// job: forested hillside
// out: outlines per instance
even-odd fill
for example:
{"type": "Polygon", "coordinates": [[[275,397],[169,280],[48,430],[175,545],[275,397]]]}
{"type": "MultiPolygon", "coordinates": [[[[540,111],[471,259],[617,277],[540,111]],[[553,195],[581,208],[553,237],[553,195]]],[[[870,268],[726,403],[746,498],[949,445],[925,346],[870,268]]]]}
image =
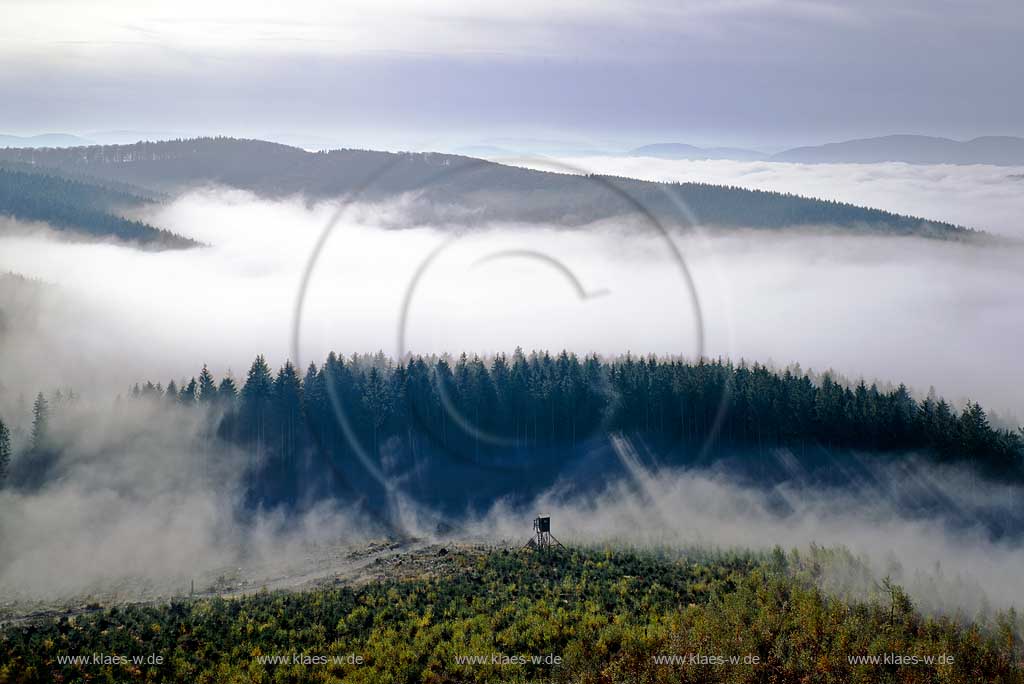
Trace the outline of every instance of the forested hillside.
{"type": "MultiPolygon", "coordinates": [[[[819,379],[753,365],[627,357],[611,361],[572,354],[518,353],[487,361],[464,355],[457,360],[415,357],[396,365],[381,356],[344,359],[332,354],[321,367],[311,364],[303,375],[288,362],[275,373],[262,357],[255,360],[243,381],[217,380],[205,369],[190,381],[136,386],[131,393],[133,400],[152,402],[157,411],[210,410],[210,434],[251,454],[254,472],[248,484],[250,504],[283,505],[325,497],[366,497],[372,507],[384,497],[360,463],[360,450],[376,462],[385,451],[391,473],[416,472],[413,493],[440,507],[489,506],[499,497],[531,497],[569,472],[580,487],[591,486],[619,473],[608,443],[608,434],[635,435],[651,446],[665,465],[710,465],[741,454],[760,482],[767,483],[795,477],[791,464],[779,463],[775,450],[785,448],[811,478],[843,474],[839,485],[862,485],[876,466],[913,455],[930,461],[966,465],[1003,481],[1022,478],[1023,433],[992,428],[984,410],[973,402],[960,412],[939,397],[916,401],[903,386],[887,391],[872,385],[843,386],[827,375],[819,379]]],[[[11,474],[16,487],[45,482],[50,475],[32,470],[48,460],[23,458],[11,474]]],[[[46,420],[60,420],[59,404],[39,396],[46,420]]],[[[942,496],[907,488],[918,506],[934,495],[940,508],[942,496]]],[[[42,452],[73,449],[73,444],[41,443],[33,447],[42,452]]],[[[980,520],[998,531],[1006,520],[980,520]]],[[[33,433],[54,434],[42,424],[33,433]]]]}
{"type": "MultiPolygon", "coordinates": [[[[336,404],[371,451],[387,438],[407,435],[408,428],[452,451],[468,454],[497,449],[572,446],[597,433],[618,432],[645,434],[667,442],[699,443],[717,432],[717,440],[761,448],[815,445],[880,452],[927,451],[945,459],[969,460],[1001,472],[1018,468],[1024,455],[1023,435],[991,428],[983,408],[972,402],[961,412],[936,396],[917,402],[903,385],[888,392],[862,382],[853,388],[840,385],[827,374],[819,381],[787,371],[780,373],[761,365],[625,357],[607,362],[596,356],[518,352],[510,357],[499,355],[489,362],[463,354],[457,361],[418,357],[397,365],[379,356],[344,359],[332,353],[320,369],[311,363],[303,378],[289,362],[274,373],[262,357],[255,360],[236,396],[231,381],[217,389],[207,373],[163,397],[179,403],[227,401],[231,437],[245,441],[262,439],[268,449],[282,448],[285,459],[306,440],[331,446],[343,441],[334,418],[336,404]],[[458,426],[459,416],[475,428],[473,435],[458,426]]],[[[156,387],[148,383],[137,395],[156,397],[156,387]]]]}
{"type": "Polygon", "coordinates": [[[667,184],[617,178],[593,177],[536,171],[461,156],[431,153],[393,153],[358,150],[312,152],[269,142],[223,138],[196,139],[63,149],[0,149],[0,160],[81,173],[170,192],[212,183],[250,190],[270,198],[298,194],[315,199],[352,195],[374,201],[405,193],[415,193],[415,200],[407,204],[414,221],[451,222],[471,225],[490,220],[558,223],[577,226],[598,220],[637,214],[642,209],[666,223],[688,225],[690,219],[678,210],[679,202],[689,208],[698,224],[714,227],[782,228],[786,227],[821,226],[888,234],[915,234],[946,238],[978,237],[977,233],[951,224],[840,203],[777,193],[695,183],[667,184]]]}
{"type": "Polygon", "coordinates": [[[92,614],[12,627],[0,633],[0,681],[22,684],[62,681],[187,682],[217,684],[224,682],[517,682],[538,681],[580,684],[616,682],[916,682],[1022,682],[1019,617],[1012,612],[979,616],[979,623],[921,615],[901,587],[884,580],[862,596],[836,596],[820,589],[823,574],[840,566],[851,578],[870,575],[843,551],[814,548],[807,552],[765,554],[705,553],[677,557],[583,549],[544,552],[460,550],[435,558],[402,557],[406,573],[356,588],[327,588],[301,593],[259,593],[236,599],[207,599],[148,606],[120,606],[92,614]],[[118,661],[92,662],[93,654],[117,655],[118,661]],[[908,659],[905,663],[887,662],[895,654],[908,659]]]}
{"type": "Polygon", "coordinates": [[[142,222],[124,218],[119,212],[150,200],[118,189],[45,173],[29,172],[0,166],[0,216],[6,215],[20,220],[45,222],[55,229],[93,238],[112,238],[153,248],[183,248],[197,245],[193,241],[142,222]]]}

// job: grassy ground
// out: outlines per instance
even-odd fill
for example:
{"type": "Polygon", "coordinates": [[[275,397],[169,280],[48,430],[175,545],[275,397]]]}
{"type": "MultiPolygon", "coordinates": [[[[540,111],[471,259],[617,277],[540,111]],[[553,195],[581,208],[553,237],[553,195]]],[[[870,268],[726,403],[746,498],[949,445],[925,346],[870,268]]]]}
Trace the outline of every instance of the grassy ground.
{"type": "Polygon", "coordinates": [[[473,547],[433,548],[380,559],[357,582],[323,580],[316,589],[117,607],[81,615],[16,624],[0,633],[0,682],[516,682],[1023,682],[1018,620],[1013,613],[994,617],[988,624],[964,624],[948,618],[922,616],[899,587],[881,583],[859,598],[823,593],[819,576],[837,552],[815,548],[805,554],[664,553],[579,549],[543,553],[473,547]],[[853,662],[867,655],[879,663],[853,662]],[[87,662],[64,662],[75,655],[87,662]]]}

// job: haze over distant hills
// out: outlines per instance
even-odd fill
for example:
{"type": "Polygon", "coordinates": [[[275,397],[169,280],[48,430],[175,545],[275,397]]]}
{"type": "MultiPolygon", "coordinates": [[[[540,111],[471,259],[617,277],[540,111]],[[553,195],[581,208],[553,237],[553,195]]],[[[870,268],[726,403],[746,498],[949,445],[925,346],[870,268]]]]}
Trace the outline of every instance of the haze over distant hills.
{"type": "MultiPolygon", "coordinates": [[[[773,154],[747,148],[729,147],[703,147],[677,142],[647,144],[630,150],[626,155],[666,159],[703,160],[769,161],[800,163],[869,163],[902,162],[912,164],[982,164],[1006,166],[1024,166],[1024,138],[1011,136],[984,136],[964,141],[925,135],[899,134],[795,147],[773,154]]],[[[132,144],[137,140],[155,137],[129,131],[111,131],[91,134],[88,138],[66,133],[49,133],[30,136],[0,135],[0,148],[60,148],[108,146],[116,144],[132,144]]],[[[552,151],[553,141],[527,141],[511,146],[488,144],[466,145],[455,149],[455,154],[476,157],[513,157],[526,152],[522,144],[543,144],[543,154],[558,156],[583,156],[616,154],[609,151],[582,149],[565,144],[562,152],[552,151]]],[[[282,140],[290,146],[291,140],[282,140]]]]}
{"type": "Polygon", "coordinates": [[[754,161],[767,159],[769,155],[757,151],[738,148],[703,148],[682,143],[661,143],[642,146],[631,151],[628,156],[642,156],[669,159],[702,160],[717,160],[722,159],[731,160],[754,161]]]}
{"type": "Polygon", "coordinates": [[[29,136],[20,136],[0,134],[0,148],[8,147],[13,148],[65,147],[72,147],[90,145],[93,141],[70,134],[51,133],[29,136]]]}
{"type": "Polygon", "coordinates": [[[547,172],[515,167],[463,156],[435,153],[394,153],[348,149],[317,153],[266,141],[223,138],[197,139],[64,149],[0,149],[0,160],[68,174],[84,174],[108,182],[129,183],[156,191],[173,193],[204,185],[216,184],[248,190],[265,197],[303,195],[311,199],[329,199],[353,194],[370,202],[403,196],[410,221],[473,225],[495,220],[580,226],[596,221],[647,212],[665,222],[689,223],[678,209],[682,202],[700,224],[711,227],[772,229],[807,226],[826,226],[859,232],[960,238],[979,234],[951,224],[841,203],[778,193],[696,183],[671,184],[547,172]]]}
{"type": "Polygon", "coordinates": [[[728,159],[742,161],[761,160],[800,163],[868,163],[901,162],[912,164],[982,164],[1006,166],[1024,165],[1024,138],[1008,136],[985,136],[966,141],[958,141],[946,138],[917,135],[892,135],[880,137],[859,139],[813,146],[804,146],[769,155],[750,150],[729,148],[701,148],[680,143],[667,143],[647,145],[630,151],[628,156],[647,156],[660,158],[697,160],[714,159],[728,159]]]}
{"type": "Polygon", "coordinates": [[[962,142],[945,138],[914,135],[893,135],[876,138],[861,139],[822,145],[795,148],[772,156],[771,160],[804,163],[874,163],[895,161],[913,164],[965,164],[1024,165],[1024,138],[1005,136],[985,136],[962,142]]]}

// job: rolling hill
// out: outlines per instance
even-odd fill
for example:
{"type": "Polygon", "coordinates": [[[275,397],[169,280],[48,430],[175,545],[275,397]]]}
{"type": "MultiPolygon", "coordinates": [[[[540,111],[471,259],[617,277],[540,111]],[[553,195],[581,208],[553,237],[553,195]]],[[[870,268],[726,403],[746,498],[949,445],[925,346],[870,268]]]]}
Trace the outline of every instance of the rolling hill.
{"type": "Polygon", "coordinates": [[[1024,166],[1024,138],[1008,136],[984,136],[965,141],[919,135],[890,135],[793,148],[771,155],[745,149],[729,148],[704,148],[682,143],[656,143],[643,146],[627,152],[628,156],[642,156],[666,159],[697,160],[767,161],[810,164],[821,163],[871,163],[900,162],[917,165],[948,164],[962,165],[981,164],[1004,166],[1024,166]]]}
{"type": "Polygon", "coordinates": [[[982,234],[952,224],[841,203],[778,193],[696,183],[668,184],[621,178],[554,173],[514,167],[464,156],[434,153],[395,153],[349,149],[315,152],[264,141],[227,138],[198,139],[61,149],[0,149],[0,161],[19,163],[67,174],[84,174],[109,182],[130,183],[158,192],[177,193],[193,187],[215,184],[248,190],[264,197],[303,195],[312,200],[349,196],[372,201],[404,196],[413,221],[473,225],[489,221],[551,222],[572,226],[644,213],[668,224],[688,225],[689,221],[678,207],[685,204],[698,223],[707,227],[776,229],[791,227],[828,226],[848,231],[961,239],[982,234]]]}
{"type": "Polygon", "coordinates": [[[0,134],[0,148],[43,148],[74,147],[92,144],[92,141],[74,135],[58,133],[51,133],[29,136],[21,136],[0,134]]]}
{"type": "Polygon", "coordinates": [[[807,163],[865,163],[902,162],[912,164],[956,164],[1024,165],[1024,138],[1005,136],[984,136],[965,141],[958,141],[945,138],[916,135],[892,135],[880,137],[852,140],[816,146],[799,147],[782,152],[771,157],[772,161],[807,163]]]}
{"type": "Polygon", "coordinates": [[[149,199],[116,189],[47,173],[31,172],[0,166],[0,216],[9,216],[19,220],[45,222],[55,229],[90,238],[112,238],[150,248],[184,248],[198,245],[194,241],[139,221],[128,219],[119,214],[120,210],[146,203],[149,199]]]}

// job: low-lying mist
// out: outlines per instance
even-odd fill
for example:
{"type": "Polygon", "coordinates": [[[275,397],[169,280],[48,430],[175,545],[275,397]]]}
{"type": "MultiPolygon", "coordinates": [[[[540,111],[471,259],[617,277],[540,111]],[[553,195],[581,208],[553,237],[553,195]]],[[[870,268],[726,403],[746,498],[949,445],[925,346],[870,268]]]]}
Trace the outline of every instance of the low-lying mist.
{"type": "MultiPolygon", "coordinates": [[[[990,609],[1024,604],[1018,576],[1024,557],[1023,538],[1015,532],[994,540],[982,525],[969,523],[977,509],[1020,519],[1020,487],[987,481],[967,469],[935,466],[924,460],[877,462],[871,482],[822,485],[791,471],[791,477],[762,482],[729,466],[673,467],[639,441],[611,434],[582,449],[577,462],[560,473],[536,473],[556,483],[525,497],[510,483],[484,509],[458,508],[458,502],[415,495],[415,474],[396,478],[393,496],[370,511],[359,496],[316,503],[300,512],[254,508],[242,504],[254,457],[208,436],[215,411],[124,399],[115,406],[71,402],[61,408],[52,439],[60,455],[46,464],[46,478],[33,482],[29,474],[38,464],[20,462],[15,473],[18,485],[0,491],[0,606],[82,600],[135,600],[228,588],[254,591],[262,586],[302,586],[302,581],[351,571],[351,552],[370,540],[388,536],[410,546],[418,541],[521,544],[529,538],[531,517],[542,512],[552,516],[554,534],[565,544],[610,545],[684,553],[689,549],[808,550],[810,545],[846,548],[854,562],[841,552],[822,571],[824,588],[858,598],[873,592],[885,576],[904,584],[921,609],[976,618],[990,609]],[[944,501],[942,510],[922,512],[905,503],[923,491],[944,501]],[[293,576],[294,584],[274,584],[293,576]]],[[[444,475],[457,483],[481,476],[473,467],[448,463],[444,475]]],[[[775,459],[793,462],[792,456],[780,452],[775,459]]]]}
{"type": "Polygon", "coordinates": [[[562,158],[555,169],[543,159],[530,158],[503,160],[517,165],[557,171],[570,167],[597,173],[662,182],[700,182],[788,193],[879,208],[898,213],[945,221],[1010,237],[1024,238],[1024,168],[983,165],[915,165],[897,162],[866,164],[805,164],[759,161],[707,160],[673,160],[644,157],[588,157],[562,158]]]}
{"type": "Polygon", "coordinates": [[[303,547],[322,542],[355,543],[379,531],[346,501],[324,502],[290,518],[279,511],[247,510],[242,504],[251,456],[209,437],[210,412],[122,399],[115,404],[72,400],[54,408],[59,418],[51,422],[53,452],[25,454],[12,465],[12,485],[0,490],[0,601],[58,599],[89,595],[134,599],[187,592],[193,579],[202,588],[216,576],[243,565],[273,568],[284,564],[303,547]]]}
{"type": "MultiPolygon", "coordinates": [[[[579,352],[726,356],[906,383],[921,396],[932,386],[954,401],[978,400],[1013,424],[1021,410],[1024,369],[1018,341],[1024,324],[1024,248],[846,234],[824,227],[819,231],[703,231],[673,236],[694,283],[705,337],[702,347],[689,284],[662,236],[626,219],[568,231],[558,226],[490,225],[459,234],[445,226],[401,226],[403,203],[353,207],[342,215],[320,254],[301,308],[298,359],[291,348],[300,284],[319,237],[338,209],[337,204],[262,200],[240,191],[206,188],[150,209],[145,220],[210,246],[186,251],[143,252],[124,245],[70,242],[44,230],[11,230],[0,236],[0,272],[12,271],[31,280],[0,279],[0,416],[15,428],[16,447],[25,444],[34,394],[70,387],[80,396],[62,435],[68,448],[37,487],[0,490],[0,584],[5,596],[44,598],[103,590],[133,595],[132,581],[181,592],[189,579],[229,567],[287,559],[311,544],[358,541],[384,532],[349,500],[313,508],[299,519],[240,506],[250,456],[203,441],[203,416],[162,408],[158,418],[144,402],[111,403],[137,382],[189,378],[206,362],[217,377],[232,371],[240,383],[255,354],[265,353],[272,364],[321,362],[327,352],[478,352],[566,348],[579,352]]],[[[456,521],[470,538],[524,539],[533,513],[548,510],[563,541],[758,547],[842,544],[867,557],[879,571],[905,580],[922,604],[944,608],[1021,602],[1015,576],[1024,558],[1016,536],[996,542],[972,529],[951,529],[941,517],[918,517],[858,494],[803,487],[760,488],[737,482],[721,471],[643,467],[628,443],[619,442],[624,471],[598,493],[584,496],[556,486],[525,506],[502,504],[456,521]],[[781,496],[791,504],[782,512],[773,503],[781,496]]],[[[1015,506],[1021,492],[939,471],[914,474],[945,482],[954,506],[969,505],[963,497],[992,497],[1015,506]]],[[[404,494],[391,503],[408,534],[428,538],[437,532],[438,510],[404,494]]]]}
{"type": "Polygon", "coordinates": [[[539,512],[552,515],[552,532],[565,544],[613,544],[643,548],[672,549],[700,548],[769,550],[774,548],[806,550],[809,545],[846,548],[860,563],[843,563],[842,553],[833,566],[823,568],[822,584],[826,589],[864,597],[886,576],[904,585],[922,609],[972,617],[990,608],[1024,605],[1024,589],[1019,580],[1019,569],[1024,561],[1024,546],[1018,534],[996,542],[979,526],[961,525],[960,516],[984,503],[1019,519],[1021,488],[985,481],[967,469],[943,468],[916,461],[878,466],[873,474],[883,487],[848,484],[836,487],[808,486],[795,481],[772,485],[754,482],[721,468],[661,468],[632,440],[615,434],[610,438],[626,475],[608,479],[600,494],[570,495],[571,482],[558,484],[525,507],[495,506],[486,516],[468,526],[472,534],[488,538],[526,541],[531,518],[539,512]],[[910,515],[898,500],[921,489],[937,490],[947,500],[947,510],[929,515],[910,515]],[[861,563],[872,571],[868,576],[860,575],[861,563]]]}
{"type": "MultiPolygon", "coordinates": [[[[625,352],[694,356],[701,351],[690,289],[664,238],[631,221],[608,222],[575,231],[537,225],[490,225],[459,235],[441,225],[391,229],[401,218],[401,202],[384,206],[361,206],[344,213],[317,260],[302,309],[299,362],[321,361],[327,352],[488,352],[538,348],[616,355],[625,352]],[[399,348],[403,301],[409,301],[403,349],[399,348]],[[418,269],[423,269],[412,294],[409,288],[418,269]]],[[[705,330],[703,354],[836,371],[847,377],[906,383],[921,396],[932,386],[953,401],[977,400],[1002,414],[1019,415],[1024,377],[1017,343],[1024,321],[1024,247],[974,245],[904,237],[861,236],[824,231],[716,231],[673,237],[692,275],[705,330]]],[[[67,243],[48,233],[0,236],[0,270],[23,274],[48,285],[32,315],[7,323],[3,338],[1,412],[7,415],[18,396],[70,385],[80,393],[113,396],[139,381],[189,378],[206,362],[215,374],[242,373],[258,352],[279,364],[292,355],[292,328],[302,276],[319,236],[337,210],[333,203],[271,202],[237,191],[197,191],[154,209],[145,219],[211,246],[187,251],[144,252],[113,244],[67,243]]]]}

